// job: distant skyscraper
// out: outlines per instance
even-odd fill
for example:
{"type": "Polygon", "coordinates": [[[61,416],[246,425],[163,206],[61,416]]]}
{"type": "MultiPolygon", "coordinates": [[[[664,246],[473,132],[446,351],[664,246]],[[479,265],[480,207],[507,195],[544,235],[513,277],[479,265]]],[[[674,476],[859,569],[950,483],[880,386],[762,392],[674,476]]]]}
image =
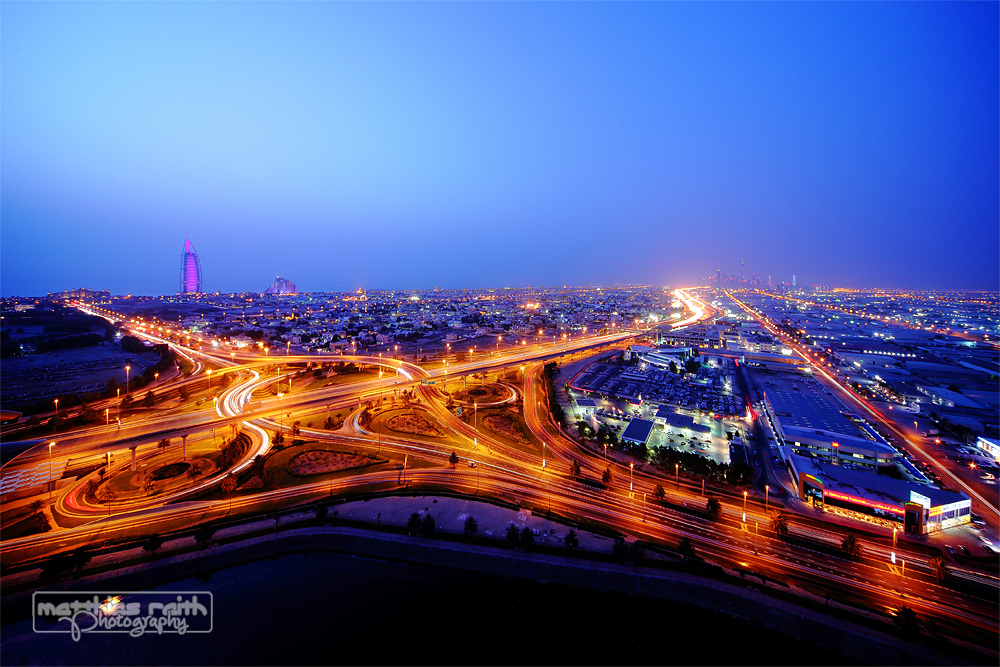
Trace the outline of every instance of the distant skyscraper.
{"type": "Polygon", "coordinates": [[[741,263],[740,284],[744,284],[745,282],[744,265],[744,255],[742,250],[741,252],[741,263]]]}
{"type": "Polygon", "coordinates": [[[797,286],[797,278],[795,274],[793,274],[792,279],[792,286],[795,287],[797,286]]]}
{"type": "Polygon", "coordinates": [[[190,241],[186,236],[182,253],[180,284],[180,293],[200,293],[202,290],[202,271],[199,258],[195,250],[190,241]]]}

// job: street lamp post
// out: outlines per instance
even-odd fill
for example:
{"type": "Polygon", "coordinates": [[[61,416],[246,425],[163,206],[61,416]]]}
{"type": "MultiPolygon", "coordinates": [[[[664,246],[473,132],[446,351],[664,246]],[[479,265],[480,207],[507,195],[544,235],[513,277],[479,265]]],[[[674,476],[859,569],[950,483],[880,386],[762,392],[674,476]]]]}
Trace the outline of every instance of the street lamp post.
{"type": "Polygon", "coordinates": [[[129,385],[130,369],[130,365],[126,365],[125,369],[126,369],[127,380],[126,385],[126,394],[130,393],[129,392],[129,385]]]}
{"type": "Polygon", "coordinates": [[[900,589],[900,593],[901,597],[905,597],[905,591],[904,593],[905,585],[905,560],[901,560],[901,566],[900,589]]]}
{"type": "Polygon", "coordinates": [[[743,495],[744,495],[743,514],[743,523],[747,522],[746,521],[746,510],[747,492],[748,491],[744,490],[743,495]]]}
{"type": "Polygon", "coordinates": [[[52,448],[56,443],[54,441],[49,443],[48,447],[49,451],[49,495],[49,504],[51,507],[52,501],[52,492],[54,484],[52,479],[53,475],[52,448]]]}
{"type": "Polygon", "coordinates": [[[634,489],[633,482],[633,475],[634,463],[630,463],[630,491],[631,493],[634,489]]]}
{"type": "Polygon", "coordinates": [[[765,512],[766,514],[768,510],[769,490],[769,485],[765,485],[765,490],[766,494],[765,499],[765,512]]]}
{"type": "Polygon", "coordinates": [[[157,372],[155,373],[154,374],[154,387],[157,386],[158,382],[158,377],[159,373],[157,372]]]}
{"type": "Polygon", "coordinates": [[[675,463],[675,489],[679,489],[679,463],[675,463]]]}
{"type": "Polygon", "coordinates": [[[894,564],[896,560],[896,553],[895,553],[897,542],[897,529],[895,526],[893,529],[893,545],[890,557],[891,557],[891,562],[894,564]]]}
{"type": "Polygon", "coordinates": [[[59,399],[57,397],[55,400],[54,398],[55,414],[58,415],[58,403],[59,399]]]}

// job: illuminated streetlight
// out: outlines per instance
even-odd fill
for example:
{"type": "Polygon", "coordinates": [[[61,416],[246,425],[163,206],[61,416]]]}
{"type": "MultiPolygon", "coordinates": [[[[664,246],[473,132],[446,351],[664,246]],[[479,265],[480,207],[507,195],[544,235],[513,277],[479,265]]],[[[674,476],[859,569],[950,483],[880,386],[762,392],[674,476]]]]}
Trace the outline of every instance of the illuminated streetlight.
{"type": "Polygon", "coordinates": [[[679,463],[675,463],[675,489],[679,489],[679,463]]]}
{"type": "Polygon", "coordinates": [[[126,387],[126,394],[130,393],[129,392],[129,381],[130,369],[130,365],[126,365],[125,369],[126,369],[127,378],[126,387]]]}
{"type": "Polygon", "coordinates": [[[765,512],[769,511],[768,510],[769,490],[769,485],[765,485],[766,496],[765,501],[765,512]]]}
{"type": "Polygon", "coordinates": [[[634,463],[630,463],[630,492],[633,491],[633,473],[634,463]]]}
{"type": "Polygon", "coordinates": [[[747,522],[746,521],[746,510],[747,492],[748,491],[744,490],[743,495],[744,495],[743,514],[743,523],[747,522]]]}
{"type": "Polygon", "coordinates": [[[49,443],[48,447],[49,449],[49,479],[50,491],[49,495],[50,507],[52,503],[52,490],[54,485],[52,479],[53,475],[52,454],[52,447],[56,444],[54,441],[49,443]]]}

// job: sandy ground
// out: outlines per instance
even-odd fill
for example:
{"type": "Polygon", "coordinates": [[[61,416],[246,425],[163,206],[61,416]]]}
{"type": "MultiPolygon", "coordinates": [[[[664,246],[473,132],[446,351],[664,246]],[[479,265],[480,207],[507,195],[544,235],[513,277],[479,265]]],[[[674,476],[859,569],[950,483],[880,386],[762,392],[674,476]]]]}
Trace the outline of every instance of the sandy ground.
{"type": "Polygon", "coordinates": [[[72,349],[8,359],[3,360],[3,371],[0,375],[0,393],[3,397],[3,406],[18,409],[22,403],[35,401],[62,393],[80,393],[92,391],[103,391],[110,377],[123,384],[126,380],[125,365],[131,365],[129,376],[135,377],[148,367],[155,365],[159,360],[159,355],[153,352],[138,354],[125,352],[116,345],[105,343],[97,346],[72,349]]]}

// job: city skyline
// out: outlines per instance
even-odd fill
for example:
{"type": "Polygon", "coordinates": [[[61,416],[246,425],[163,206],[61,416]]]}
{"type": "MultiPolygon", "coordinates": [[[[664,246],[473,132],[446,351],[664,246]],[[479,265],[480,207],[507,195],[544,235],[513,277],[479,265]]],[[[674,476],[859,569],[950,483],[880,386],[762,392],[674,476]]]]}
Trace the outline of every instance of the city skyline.
{"type": "Polygon", "coordinates": [[[176,238],[189,230],[209,271],[208,292],[257,291],[275,275],[289,276],[303,292],[580,284],[689,284],[720,272],[850,287],[998,289],[997,55],[996,4],[814,5],[411,5],[392,8],[362,5],[4,5],[2,32],[3,145],[1,294],[30,296],[83,286],[137,294],[172,294],[176,280],[176,238]]]}

